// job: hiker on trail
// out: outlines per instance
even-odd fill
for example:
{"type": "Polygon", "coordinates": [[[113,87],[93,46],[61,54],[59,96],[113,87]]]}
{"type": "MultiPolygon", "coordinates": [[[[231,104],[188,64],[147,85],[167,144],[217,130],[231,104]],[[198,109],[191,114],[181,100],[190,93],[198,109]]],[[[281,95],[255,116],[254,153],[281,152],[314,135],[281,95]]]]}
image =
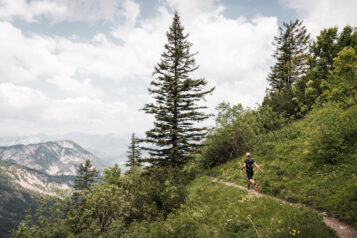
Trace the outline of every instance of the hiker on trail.
{"type": "Polygon", "coordinates": [[[252,178],[254,174],[253,167],[253,165],[259,169],[261,173],[265,173],[263,171],[255,161],[251,157],[250,153],[247,152],[246,154],[246,158],[244,161],[244,163],[241,169],[242,171],[245,167],[246,169],[247,176],[248,178],[248,183],[247,188],[249,191],[250,185],[250,184],[254,184],[255,186],[255,190],[258,191],[258,183],[255,182],[252,178]]]}

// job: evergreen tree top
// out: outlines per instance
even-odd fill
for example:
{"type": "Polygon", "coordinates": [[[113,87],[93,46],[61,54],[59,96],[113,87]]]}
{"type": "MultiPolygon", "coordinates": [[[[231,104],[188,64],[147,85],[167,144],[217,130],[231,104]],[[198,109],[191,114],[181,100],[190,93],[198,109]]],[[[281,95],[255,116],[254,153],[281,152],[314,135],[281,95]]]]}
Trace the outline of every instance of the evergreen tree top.
{"type": "Polygon", "coordinates": [[[302,77],[306,73],[307,67],[306,63],[307,61],[309,42],[310,36],[307,32],[307,28],[303,25],[303,21],[296,19],[295,21],[291,21],[288,23],[284,22],[282,27],[279,27],[279,35],[274,38],[273,46],[275,46],[275,50],[273,56],[277,61],[274,66],[271,67],[271,71],[268,76],[267,80],[268,80],[272,89],[270,90],[273,91],[280,90],[289,87],[302,77]]]}
{"type": "Polygon", "coordinates": [[[141,166],[141,151],[139,145],[139,139],[135,137],[135,136],[134,132],[131,137],[131,139],[130,144],[129,144],[127,153],[128,155],[128,160],[127,160],[125,165],[129,167],[137,166],[141,166]]]}

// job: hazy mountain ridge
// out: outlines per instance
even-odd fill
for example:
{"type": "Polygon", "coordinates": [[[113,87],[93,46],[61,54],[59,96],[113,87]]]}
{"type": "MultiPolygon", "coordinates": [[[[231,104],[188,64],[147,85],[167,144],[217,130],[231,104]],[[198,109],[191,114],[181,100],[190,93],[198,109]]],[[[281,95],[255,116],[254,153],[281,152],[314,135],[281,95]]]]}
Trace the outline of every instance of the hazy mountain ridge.
{"type": "Polygon", "coordinates": [[[86,150],[94,154],[111,165],[115,163],[122,164],[126,159],[126,154],[127,146],[129,142],[130,135],[128,134],[87,134],[79,132],[73,132],[60,135],[53,135],[51,136],[43,134],[38,134],[23,136],[0,136],[0,146],[11,146],[19,144],[25,144],[25,145],[38,143],[42,143],[50,141],[70,140],[74,141],[86,150]]]}
{"type": "Polygon", "coordinates": [[[21,144],[10,146],[4,146],[0,147],[0,160],[14,163],[28,167],[52,175],[76,175],[76,172],[80,163],[84,163],[86,160],[90,160],[93,165],[99,170],[100,170],[109,165],[101,160],[72,141],[64,140],[65,141],[49,142],[25,145],[21,144]]]}
{"type": "Polygon", "coordinates": [[[29,135],[31,136],[26,136],[8,137],[0,137],[0,145],[3,146],[10,146],[20,144],[26,144],[24,145],[31,144],[39,143],[44,142],[49,140],[47,139],[40,135],[29,135]]]}

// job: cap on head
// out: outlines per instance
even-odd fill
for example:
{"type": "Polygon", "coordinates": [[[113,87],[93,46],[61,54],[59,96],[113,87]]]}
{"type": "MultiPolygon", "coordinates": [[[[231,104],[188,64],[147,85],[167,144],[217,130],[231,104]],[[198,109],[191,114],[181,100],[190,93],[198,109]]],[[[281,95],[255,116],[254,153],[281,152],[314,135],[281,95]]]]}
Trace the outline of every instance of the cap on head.
{"type": "Polygon", "coordinates": [[[251,155],[248,151],[246,154],[246,157],[251,157],[251,155]]]}

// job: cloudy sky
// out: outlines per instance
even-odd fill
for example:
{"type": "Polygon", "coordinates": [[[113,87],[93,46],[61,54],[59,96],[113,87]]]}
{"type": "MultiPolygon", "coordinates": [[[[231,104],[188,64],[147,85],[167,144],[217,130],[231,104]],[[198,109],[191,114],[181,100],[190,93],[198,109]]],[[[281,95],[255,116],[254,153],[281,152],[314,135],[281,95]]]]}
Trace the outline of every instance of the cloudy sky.
{"type": "Polygon", "coordinates": [[[357,26],[357,1],[351,0],[168,0],[0,0],[0,135],[24,135],[40,133],[51,134],[60,134],[73,131],[95,134],[115,133],[124,134],[135,132],[139,134],[152,126],[152,117],[138,110],[151,99],[147,91],[154,65],[159,61],[165,40],[165,34],[172,19],[173,11],[177,9],[193,44],[193,50],[199,52],[196,59],[200,67],[193,76],[206,78],[210,86],[216,86],[215,92],[206,99],[211,112],[219,102],[241,103],[245,106],[254,107],[262,101],[267,86],[266,77],[270,67],[274,62],[271,56],[273,49],[271,44],[280,24],[297,18],[302,19],[313,36],[325,27],[350,25],[357,26]]]}

